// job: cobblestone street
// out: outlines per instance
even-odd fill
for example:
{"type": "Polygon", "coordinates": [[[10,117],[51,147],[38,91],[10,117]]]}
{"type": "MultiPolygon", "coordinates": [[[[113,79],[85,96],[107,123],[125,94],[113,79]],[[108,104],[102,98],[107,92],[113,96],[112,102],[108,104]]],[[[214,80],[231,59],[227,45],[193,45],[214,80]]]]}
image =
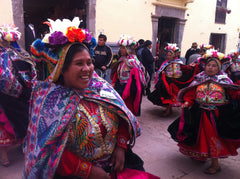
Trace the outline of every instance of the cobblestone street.
{"type": "MultiPolygon", "coordinates": [[[[221,159],[220,162],[222,170],[221,172],[215,175],[207,175],[202,172],[210,163],[209,161],[203,163],[195,161],[183,155],[179,152],[176,144],[170,137],[167,131],[168,126],[176,117],[180,115],[180,109],[175,108],[172,115],[167,118],[160,118],[159,115],[162,112],[163,108],[153,105],[149,102],[145,96],[143,98],[141,115],[138,119],[141,125],[142,132],[141,136],[137,138],[135,146],[133,150],[139,155],[141,156],[145,163],[144,166],[146,170],[151,173],[161,177],[161,179],[210,179],[214,178],[223,179],[229,178],[230,179],[239,179],[240,173],[240,156],[231,157],[226,159],[221,159]]],[[[23,155],[21,152],[20,147],[14,147],[9,150],[9,157],[12,164],[7,168],[0,166],[0,179],[20,179],[22,175],[23,165],[23,155]]]]}

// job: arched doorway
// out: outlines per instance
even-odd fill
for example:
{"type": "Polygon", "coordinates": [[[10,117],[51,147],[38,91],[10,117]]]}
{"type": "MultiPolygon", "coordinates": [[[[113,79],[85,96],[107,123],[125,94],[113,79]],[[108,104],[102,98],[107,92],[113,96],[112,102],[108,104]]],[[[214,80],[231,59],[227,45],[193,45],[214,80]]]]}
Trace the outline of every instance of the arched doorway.
{"type": "Polygon", "coordinates": [[[158,31],[157,36],[158,38],[159,48],[163,47],[165,43],[172,43],[176,42],[175,37],[175,32],[176,20],[178,19],[174,18],[164,17],[160,17],[158,23],[158,31]]]}
{"type": "Polygon", "coordinates": [[[185,16],[185,12],[186,8],[179,8],[181,9],[176,8],[159,5],[156,5],[155,13],[152,17],[152,36],[153,48],[152,50],[154,55],[156,52],[156,45],[158,38],[159,33],[161,34],[165,33],[167,36],[161,39],[167,38],[165,40],[170,43],[171,42],[177,43],[178,47],[182,48],[181,47],[182,40],[185,23],[186,21],[185,16]],[[163,29],[163,31],[160,30],[163,29]]]}

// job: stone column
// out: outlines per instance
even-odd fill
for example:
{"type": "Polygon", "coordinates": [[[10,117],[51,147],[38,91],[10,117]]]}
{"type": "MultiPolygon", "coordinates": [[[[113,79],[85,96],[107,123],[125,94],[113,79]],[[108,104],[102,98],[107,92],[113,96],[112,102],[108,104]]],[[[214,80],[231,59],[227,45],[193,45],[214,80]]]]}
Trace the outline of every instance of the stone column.
{"type": "Polygon", "coordinates": [[[158,29],[158,25],[159,17],[157,16],[152,15],[152,53],[154,57],[156,53],[156,45],[157,39],[158,29]]]}
{"type": "Polygon", "coordinates": [[[95,36],[95,32],[96,16],[96,0],[88,0],[87,9],[87,28],[89,31],[90,32],[91,32],[93,36],[95,36]]]}
{"type": "MultiPolygon", "coordinates": [[[[15,26],[18,27],[18,31],[20,31],[22,35],[20,40],[18,42],[21,47],[25,49],[25,36],[24,21],[23,4],[23,0],[12,0],[13,19],[15,26]]],[[[7,21],[6,23],[8,23],[7,21]]]]}
{"type": "Polygon", "coordinates": [[[186,21],[186,19],[177,19],[176,24],[175,32],[174,36],[175,35],[174,39],[175,39],[177,44],[180,49],[181,47],[181,46],[183,35],[184,28],[186,21]]]}

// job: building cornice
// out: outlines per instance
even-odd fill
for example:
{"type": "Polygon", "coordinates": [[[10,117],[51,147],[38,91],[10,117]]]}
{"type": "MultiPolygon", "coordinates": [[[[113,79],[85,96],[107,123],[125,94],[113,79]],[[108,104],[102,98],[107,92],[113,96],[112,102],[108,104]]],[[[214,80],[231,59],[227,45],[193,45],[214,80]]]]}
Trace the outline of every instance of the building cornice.
{"type": "Polygon", "coordinates": [[[158,6],[162,6],[174,8],[178,9],[187,10],[187,7],[185,5],[189,3],[193,3],[195,1],[193,0],[183,0],[183,4],[185,4],[183,6],[179,5],[172,4],[164,2],[161,2],[158,0],[157,1],[152,3],[154,5],[158,6]]]}

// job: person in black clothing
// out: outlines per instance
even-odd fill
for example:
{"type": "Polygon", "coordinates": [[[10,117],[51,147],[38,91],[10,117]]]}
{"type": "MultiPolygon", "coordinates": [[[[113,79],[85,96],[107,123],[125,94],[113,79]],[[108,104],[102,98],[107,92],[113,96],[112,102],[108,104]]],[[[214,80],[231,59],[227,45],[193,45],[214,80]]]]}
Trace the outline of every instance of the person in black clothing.
{"type": "Polygon", "coordinates": [[[150,77],[150,79],[147,85],[146,91],[146,95],[150,94],[151,91],[150,91],[152,75],[154,72],[153,64],[155,60],[150,50],[152,47],[152,42],[150,40],[146,40],[144,44],[144,49],[142,51],[141,55],[142,59],[142,63],[148,73],[150,77]]]}
{"type": "Polygon", "coordinates": [[[34,26],[33,24],[28,24],[27,26],[26,24],[25,31],[25,43],[26,51],[30,54],[31,54],[31,50],[30,52],[32,42],[36,39],[36,36],[34,26]]]}
{"type": "Polygon", "coordinates": [[[164,50],[166,46],[167,48],[168,44],[169,43],[165,42],[160,46],[157,60],[155,62],[155,72],[157,72],[161,66],[162,64],[166,59],[166,51],[164,50]]]}
{"type": "Polygon", "coordinates": [[[101,33],[98,37],[98,43],[94,50],[94,62],[95,70],[99,76],[100,76],[105,79],[106,79],[106,70],[110,67],[112,60],[113,55],[112,51],[110,47],[106,45],[107,38],[106,35],[102,34],[101,33]]]}
{"type": "Polygon", "coordinates": [[[139,61],[142,62],[142,59],[141,54],[144,47],[144,42],[146,42],[142,39],[141,38],[138,42],[139,46],[137,47],[135,51],[136,51],[136,54],[139,61]]]}
{"type": "Polygon", "coordinates": [[[185,53],[186,64],[188,64],[189,57],[193,54],[197,53],[196,50],[198,46],[199,45],[195,42],[193,42],[191,48],[187,50],[186,55],[185,53]]]}

